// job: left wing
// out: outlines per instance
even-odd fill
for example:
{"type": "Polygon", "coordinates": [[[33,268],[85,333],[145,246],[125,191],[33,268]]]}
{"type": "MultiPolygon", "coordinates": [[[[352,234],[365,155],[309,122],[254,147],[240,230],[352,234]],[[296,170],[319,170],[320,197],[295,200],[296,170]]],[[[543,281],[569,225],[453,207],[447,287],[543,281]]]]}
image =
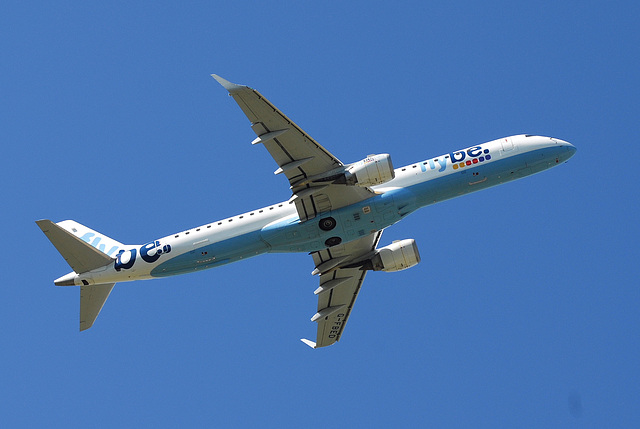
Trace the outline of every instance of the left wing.
{"type": "Polygon", "coordinates": [[[364,260],[368,256],[373,254],[380,239],[382,231],[375,233],[347,243],[319,251],[312,254],[316,268],[313,273],[320,274],[320,286],[315,292],[318,296],[318,311],[310,320],[318,322],[316,342],[305,339],[301,339],[304,343],[314,348],[329,346],[340,340],[367,271],[358,266],[357,262],[364,260]]]}
{"type": "MultiPolygon", "coordinates": [[[[257,91],[248,87],[234,84],[214,74],[214,78],[229,92],[251,122],[251,127],[258,137],[251,143],[264,145],[279,166],[274,174],[283,174],[288,178],[293,195],[290,202],[295,203],[300,220],[306,221],[323,213],[363,201],[376,195],[370,188],[362,186],[346,186],[339,178],[344,175],[348,167],[319,144],[266,99],[257,91]]],[[[316,342],[304,339],[302,341],[314,348],[324,347],[335,343],[340,339],[366,274],[360,263],[375,254],[382,230],[358,239],[312,253],[316,268],[312,274],[320,274],[320,286],[315,292],[318,296],[318,310],[311,320],[318,323],[316,342]]]]}
{"type": "Polygon", "coordinates": [[[234,84],[214,74],[212,76],[225,88],[238,104],[251,122],[251,127],[258,137],[251,143],[264,145],[279,166],[274,174],[283,174],[288,178],[293,195],[290,202],[295,203],[301,221],[309,220],[322,213],[337,209],[372,197],[374,193],[367,187],[337,185],[332,183],[332,178],[345,172],[346,166],[338,159],[318,143],[273,105],[257,91],[246,86],[234,84]]]}

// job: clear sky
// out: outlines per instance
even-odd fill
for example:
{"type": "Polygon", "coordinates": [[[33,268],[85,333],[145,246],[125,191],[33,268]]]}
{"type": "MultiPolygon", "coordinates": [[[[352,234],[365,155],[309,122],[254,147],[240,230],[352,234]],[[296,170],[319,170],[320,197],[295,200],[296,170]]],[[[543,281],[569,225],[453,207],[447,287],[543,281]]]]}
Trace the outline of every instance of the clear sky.
{"type": "Polygon", "coordinates": [[[9,0],[0,6],[0,112],[3,287],[0,298],[0,419],[4,427],[423,427],[638,427],[640,420],[640,290],[637,163],[638,145],[640,47],[638,2],[555,1],[411,2],[189,2],[92,1],[26,2],[9,0]],[[290,198],[288,185],[263,147],[255,146],[247,118],[209,74],[254,87],[343,162],[356,162],[371,153],[390,153],[396,167],[508,135],[530,132],[570,140],[579,150],[570,162],[539,175],[423,209],[383,233],[382,245],[398,239],[415,238],[422,254],[422,264],[400,273],[370,273],[339,344],[312,351],[298,339],[315,337],[313,260],[306,254],[268,255],[196,274],[116,286],[92,330],[78,333],[78,288],[53,287],[53,280],[70,269],[33,221],[74,219],[124,243],[139,243],[290,198]]]}

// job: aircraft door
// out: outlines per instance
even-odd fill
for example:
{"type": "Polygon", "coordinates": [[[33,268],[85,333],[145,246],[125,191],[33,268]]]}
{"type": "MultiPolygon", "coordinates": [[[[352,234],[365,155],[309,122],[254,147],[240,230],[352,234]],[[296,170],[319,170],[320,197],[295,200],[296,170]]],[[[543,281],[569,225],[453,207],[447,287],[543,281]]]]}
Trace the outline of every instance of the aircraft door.
{"type": "Polygon", "coordinates": [[[512,150],[514,149],[514,145],[511,137],[509,137],[501,139],[502,147],[503,152],[507,152],[512,150]]]}

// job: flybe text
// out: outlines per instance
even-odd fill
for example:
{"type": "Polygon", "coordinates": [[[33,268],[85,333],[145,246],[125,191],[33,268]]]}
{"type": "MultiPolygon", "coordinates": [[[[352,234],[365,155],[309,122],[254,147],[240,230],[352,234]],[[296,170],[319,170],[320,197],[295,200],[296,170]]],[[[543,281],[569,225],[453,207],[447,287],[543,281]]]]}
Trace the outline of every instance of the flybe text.
{"type": "Polygon", "coordinates": [[[439,172],[443,172],[449,167],[455,170],[491,160],[490,150],[481,146],[475,146],[468,149],[452,152],[447,155],[431,159],[420,164],[422,172],[425,172],[429,170],[436,170],[439,172]]]}
{"type": "Polygon", "coordinates": [[[171,252],[171,246],[167,244],[163,245],[158,241],[152,241],[142,246],[138,249],[133,248],[126,250],[120,250],[116,256],[116,260],[114,264],[115,271],[120,271],[123,269],[129,269],[133,267],[137,258],[138,252],[143,261],[150,263],[157,261],[163,253],[165,254],[171,252]]]}

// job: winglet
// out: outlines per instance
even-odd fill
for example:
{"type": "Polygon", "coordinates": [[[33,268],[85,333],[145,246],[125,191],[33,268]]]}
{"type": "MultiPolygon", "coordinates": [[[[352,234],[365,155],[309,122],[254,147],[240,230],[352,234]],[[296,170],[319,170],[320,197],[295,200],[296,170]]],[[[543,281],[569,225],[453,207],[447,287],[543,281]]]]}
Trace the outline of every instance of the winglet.
{"type": "Polygon", "coordinates": [[[210,75],[219,83],[230,93],[236,92],[241,90],[247,88],[246,86],[238,85],[231,82],[215,74],[210,75]]]}
{"type": "Polygon", "coordinates": [[[310,340],[306,339],[301,339],[301,341],[310,347],[315,349],[316,347],[316,343],[310,340]]]}

